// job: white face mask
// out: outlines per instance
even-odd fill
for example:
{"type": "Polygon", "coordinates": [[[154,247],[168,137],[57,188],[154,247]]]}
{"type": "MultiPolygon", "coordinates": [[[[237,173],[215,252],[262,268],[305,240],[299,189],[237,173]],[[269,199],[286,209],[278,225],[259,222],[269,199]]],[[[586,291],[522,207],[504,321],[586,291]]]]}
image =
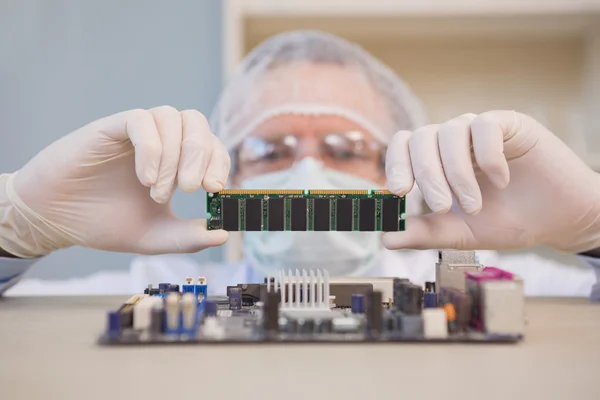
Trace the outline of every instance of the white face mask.
{"type": "MultiPolygon", "coordinates": [[[[260,232],[244,232],[244,251],[255,269],[262,274],[269,275],[280,269],[289,270],[315,268],[326,269],[331,276],[345,276],[362,275],[374,267],[381,247],[379,232],[320,232],[262,231],[260,232]]],[[[240,187],[245,189],[377,189],[379,185],[352,175],[324,168],[316,159],[306,158],[290,169],[262,175],[243,181],[240,187]]]]}

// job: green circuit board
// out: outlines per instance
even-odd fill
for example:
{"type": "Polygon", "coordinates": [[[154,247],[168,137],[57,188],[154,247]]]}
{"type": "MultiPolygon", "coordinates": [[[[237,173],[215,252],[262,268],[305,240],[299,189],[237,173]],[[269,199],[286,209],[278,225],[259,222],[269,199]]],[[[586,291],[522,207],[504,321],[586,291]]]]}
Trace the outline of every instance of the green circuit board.
{"type": "Polygon", "coordinates": [[[363,232],[374,231],[388,232],[405,230],[404,216],[406,205],[404,196],[398,196],[386,190],[225,190],[215,193],[207,193],[207,211],[210,215],[206,226],[210,230],[223,229],[229,231],[359,231],[363,232]]]}

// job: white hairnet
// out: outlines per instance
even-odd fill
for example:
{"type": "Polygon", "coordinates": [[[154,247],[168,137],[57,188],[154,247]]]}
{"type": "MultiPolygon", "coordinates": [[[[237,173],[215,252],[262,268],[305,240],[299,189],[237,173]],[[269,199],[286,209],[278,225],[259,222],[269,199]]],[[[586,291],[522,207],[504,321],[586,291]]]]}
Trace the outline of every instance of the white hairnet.
{"type": "Polygon", "coordinates": [[[407,86],[394,72],[359,46],[329,34],[312,31],[295,31],[274,36],[252,50],[233,74],[210,118],[212,129],[228,150],[232,150],[259,125],[271,117],[286,114],[315,115],[337,115],[351,120],[368,131],[381,142],[387,143],[395,132],[404,129],[412,130],[425,124],[425,114],[420,103],[407,86]]]}

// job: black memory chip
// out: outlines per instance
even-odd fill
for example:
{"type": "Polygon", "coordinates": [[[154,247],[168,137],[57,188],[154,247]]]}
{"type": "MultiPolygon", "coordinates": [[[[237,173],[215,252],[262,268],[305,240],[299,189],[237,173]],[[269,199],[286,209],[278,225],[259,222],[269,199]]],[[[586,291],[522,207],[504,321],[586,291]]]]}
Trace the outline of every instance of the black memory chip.
{"type": "Polygon", "coordinates": [[[262,199],[254,198],[249,198],[245,200],[245,231],[262,231],[262,222],[263,212],[262,199]]]}
{"type": "Polygon", "coordinates": [[[330,231],[330,200],[328,199],[318,198],[313,200],[313,231],[330,231]]]}
{"type": "Polygon", "coordinates": [[[303,198],[295,198],[291,200],[291,231],[307,231],[307,199],[303,198]]]}
{"type": "Polygon", "coordinates": [[[367,198],[363,199],[359,199],[359,231],[375,231],[376,226],[376,218],[375,212],[376,204],[376,200],[372,198],[367,198]]]}
{"type": "Polygon", "coordinates": [[[382,200],[382,214],[381,218],[382,222],[382,231],[386,232],[399,231],[399,198],[387,198],[382,200]]]}
{"type": "Polygon", "coordinates": [[[354,209],[353,204],[353,200],[348,198],[341,198],[336,201],[336,231],[352,231],[353,227],[354,209]]]}
{"type": "Polygon", "coordinates": [[[268,231],[283,231],[285,227],[284,198],[280,198],[274,199],[273,198],[268,200],[268,231]]]}
{"type": "Polygon", "coordinates": [[[221,210],[222,220],[222,228],[227,231],[239,231],[239,199],[231,198],[223,198],[221,204],[222,212],[221,210]]]}

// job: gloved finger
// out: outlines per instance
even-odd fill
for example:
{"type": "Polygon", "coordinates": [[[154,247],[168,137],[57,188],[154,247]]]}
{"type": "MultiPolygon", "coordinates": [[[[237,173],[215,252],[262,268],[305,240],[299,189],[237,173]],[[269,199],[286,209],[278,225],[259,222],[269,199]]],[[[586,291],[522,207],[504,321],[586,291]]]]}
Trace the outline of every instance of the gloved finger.
{"type": "Polygon", "coordinates": [[[524,155],[536,146],[539,139],[539,133],[545,130],[536,129],[537,121],[526,115],[513,111],[500,110],[483,113],[472,122],[472,133],[475,151],[477,150],[476,143],[481,142],[481,150],[475,152],[477,162],[493,184],[500,188],[506,187],[510,180],[509,168],[507,160],[518,158],[524,155]],[[499,154],[501,144],[502,154],[499,154]]]}
{"type": "Polygon", "coordinates": [[[426,202],[432,211],[439,213],[444,213],[451,209],[452,203],[452,194],[444,173],[440,156],[438,141],[438,125],[429,125],[414,132],[409,141],[409,148],[413,174],[426,202]]]}
{"type": "Polygon", "coordinates": [[[477,245],[470,229],[463,218],[458,213],[436,214],[432,213],[427,215],[410,217],[406,217],[406,230],[399,232],[387,232],[382,235],[382,242],[383,246],[390,250],[405,249],[423,250],[432,249],[476,249],[477,245]]]}
{"type": "Polygon", "coordinates": [[[210,160],[203,181],[203,188],[208,192],[216,192],[224,188],[229,174],[231,162],[230,157],[227,151],[220,141],[215,136],[213,139],[214,143],[210,157],[210,160]]]}
{"type": "Polygon", "coordinates": [[[476,214],[481,210],[482,204],[482,196],[480,188],[476,178],[471,158],[471,132],[470,127],[471,121],[477,116],[474,114],[464,114],[441,125],[438,130],[438,139],[440,154],[445,175],[448,183],[463,210],[468,214],[476,214]]]}
{"type": "Polygon", "coordinates": [[[220,230],[208,231],[206,228],[206,220],[197,219],[191,220],[180,219],[175,217],[169,217],[154,224],[144,239],[143,249],[146,254],[190,253],[198,252],[207,248],[221,245],[225,243],[229,236],[228,231],[220,230]]]}
{"type": "Polygon", "coordinates": [[[153,116],[159,133],[162,145],[162,154],[159,166],[158,179],[151,189],[151,196],[157,203],[165,203],[170,200],[178,170],[181,151],[182,133],[182,122],[180,112],[171,106],[163,106],[149,110],[153,116]]]}
{"type": "Polygon", "coordinates": [[[414,177],[412,169],[409,147],[409,141],[413,132],[407,131],[399,131],[393,137],[389,144],[386,155],[385,166],[387,181],[387,188],[396,195],[403,196],[412,190],[414,183],[414,177]]]}
{"type": "Polygon", "coordinates": [[[162,145],[158,130],[153,117],[149,112],[145,110],[138,109],[123,112],[104,118],[95,122],[98,126],[93,129],[96,132],[101,132],[111,139],[118,141],[130,140],[135,149],[135,162],[136,174],[140,182],[145,186],[150,187],[157,182],[160,163],[162,152],[162,145]]]}
{"type": "Polygon", "coordinates": [[[195,110],[186,110],[181,113],[183,125],[183,138],[181,146],[181,157],[179,165],[178,179],[179,185],[184,191],[189,193],[194,192],[200,188],[209,162],[212,144],[212,134],[208,123],[203,114],[195,110]]]}

